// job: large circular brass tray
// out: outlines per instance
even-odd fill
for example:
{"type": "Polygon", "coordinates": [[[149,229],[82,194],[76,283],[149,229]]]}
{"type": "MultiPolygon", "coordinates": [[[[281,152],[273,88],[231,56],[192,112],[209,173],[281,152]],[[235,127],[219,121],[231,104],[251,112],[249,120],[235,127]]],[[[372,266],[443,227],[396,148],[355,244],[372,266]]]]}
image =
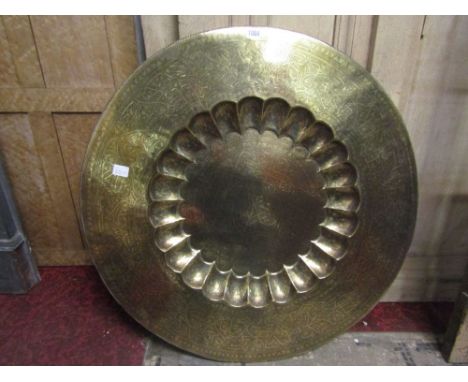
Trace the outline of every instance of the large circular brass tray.
{"type": "Polygon", "coordinates": [[[415,165],[407,133],[398,112],[379,85],[364,69],[326,44],[298,33],[268,28],[230,28],[208,32],[180,41],[149,59],[127,81],[110,102],[91,139],[82,175],[82,223],[95,265],[111,293],[130,315],[154,334],[181,348],[211,359],[247,362],[282,358],[310,350],[349,328],[371,309],[396,276],[412,238],[417,202],[415,165]]]}

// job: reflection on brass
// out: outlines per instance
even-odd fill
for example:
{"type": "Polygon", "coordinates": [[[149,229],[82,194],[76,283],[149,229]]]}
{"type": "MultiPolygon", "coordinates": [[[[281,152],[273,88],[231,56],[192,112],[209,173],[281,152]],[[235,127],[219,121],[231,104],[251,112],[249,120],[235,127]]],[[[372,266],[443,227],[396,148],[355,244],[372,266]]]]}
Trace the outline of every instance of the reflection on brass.
{"type": "Polygon", "coordinates": [[[247,362],[282,358],[308,351],[346,330],[370,310],[397,275],[412,236],[417,200],[415,165],[407,133],[397,110],[373,78],[362,68],[332,48],[307,36],[270,28],[228,28],[187,38],[158,53],[141,66],[111,100],[92,137],[82,175],[82,223],[96,266],[111,293],[131,316],[152,332],[176,346],[211,359],[247,362]]]}

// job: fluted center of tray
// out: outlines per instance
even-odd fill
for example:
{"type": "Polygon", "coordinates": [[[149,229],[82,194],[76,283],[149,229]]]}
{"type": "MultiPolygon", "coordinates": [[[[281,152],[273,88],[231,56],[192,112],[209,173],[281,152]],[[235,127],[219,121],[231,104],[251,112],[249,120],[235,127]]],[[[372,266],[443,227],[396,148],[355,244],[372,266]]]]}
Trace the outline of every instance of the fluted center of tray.
{"type": "Polygon", "coordinates": [[[192,235],[191,242],[194,248],[202,250],[203,258],[208,261],[215,261],[221,271],[232,269],[239,274],[249,273],[260,276],[267,270],[271,272],[280,271],[284,264],[291,265],[296,261],[298,253],[306,253],[311,240],[319,236],[319,224],[324,218],[323,207],[327,198],[323,190],[323,179],[319,174],[315,161],[307,158],[307,149],[293,145],[291,138],[278,138],[271,130],[260,134],[256,130],[248,129],[243,134],[231,133],[222,140],[213,140],[197,159],[197,164],[190,166],[187,171],[188,181],[181,193],[185,201],[179,213],[185,218],[183,230],[192,235]]]}
{"type": "Polygon", "coordinates": [[[168,269],[180,274],[185,285],[201,291],[211,301],[223,301],[233,307],[249,306],[261,309],[270,302],[287,303],[296,293],[305,293],[313,289],[319,280],[329,277],[339,262],[347,253],[348,243],[358,226],[359,191],[356,184],[358,172],[350,162],[346,146],[336,139],[332,129],[327,123],[316,119],[308,109],[300,106],[292,107],[283,99],[275,98],[264,100],[257,97],[246,97],[238,102],[222,101],[210,110],[196,114],[185,128],[175,131],[166,149],[159,153],[154,174],[148,186],[148,218],[154,229],[154,242],[158,250],[163,252],[168,269]]]}

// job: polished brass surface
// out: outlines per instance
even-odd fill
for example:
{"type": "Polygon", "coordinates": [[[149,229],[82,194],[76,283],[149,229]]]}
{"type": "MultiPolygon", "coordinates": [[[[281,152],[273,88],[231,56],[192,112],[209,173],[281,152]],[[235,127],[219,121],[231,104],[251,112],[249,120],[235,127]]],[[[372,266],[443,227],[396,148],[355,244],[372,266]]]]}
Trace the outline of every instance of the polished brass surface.
{"type": "Polygon", "coordinates": [[[208,358],[246,362],[287,357],[312,349],[347,329],[372,308],[397,274],[412,237],[417,201],[415,165],[407,133],[398,112],[378,84],[363,68],[332,48],[307,36],[270,28],[230,28],[209,32],[182,40],[149,59],[129,79],[110,102],[92,137],[82,175],[82,223],[96,266],[109,290],[127,312],[152,332],[176,346],[208,358]],[[128,167],[128,173],[115,171],[115,165],[128,167]]]}

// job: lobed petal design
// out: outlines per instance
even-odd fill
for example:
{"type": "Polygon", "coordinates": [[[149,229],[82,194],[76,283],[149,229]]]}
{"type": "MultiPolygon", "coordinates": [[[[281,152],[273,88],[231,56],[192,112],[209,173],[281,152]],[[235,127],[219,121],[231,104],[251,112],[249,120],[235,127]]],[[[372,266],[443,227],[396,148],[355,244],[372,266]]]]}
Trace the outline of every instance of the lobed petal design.
{"type": "Polygon", "coordinates": [[[203,294],[209,299],[213,301],[221,301],[224,299],[227,287],[228,282],[231,275],[232,271],[226,271],[224,272],[216,269],[211,272],[204,284],[203,289],[203,294]]]}
{"type": "Polygon", "coordinates": [[[189,286],[194,289],[202,289],[214,265],[214,263],[205,262],[200,255],[197,255],[185,268],[182,272],[182,278],[185,283],[189,286]]]}
{"type": "Polygon", "coordinates": [[[310,270],[302,261],[298,261],[297,263],[291,266],[284,265],[284,267],[291,282],[294,287],[298,293],[303,293],[307,292],[312,289],[312,288],[315,283],[316,279],[313,274],[310,270]]]}
{"type": "Polygon", "coordinates": [[[165,253],[165,259],[166,263],[170,269],[177,273],[181,273],[199,253],[200,251],[194,249],[190,244],[190,239],[186,238],[185,240],[181,241],[178,245],[174,247],[169,251],[165,253]]]}
{"type": "Polygon", "coordinates": [[[277,98],[273,98],[265,101],[264,106],[260,127],[260,131],[263,132],[269,130],[279,135],[281,127],[283,126],[289,113],[290,108],[289,104],[285,101],[281,99],[277,98]]]}
{"type": "Polygon", "coordinates": [[[269,289],[268,281],[266,275],[259,277],[252,276],[249,278],[248,297],[248,304],[255,308],[261,308],[267,305],[271,302],[271,295],[269,289]]]}
{"type": "Polygon", "coordinates": [[[238,105],[239,124],[241,132],[244,132],[249,129],[258,130],[260,129],[261,115],[262,117],[263,102],[260,98],[254,97],[248,97],[241,100],[238,105]]]}
{"type": "Polygon", "coordinates": [[[241,276],[237,275],[232,271],[228,280],[226,289],[225,290],[224,300],[230,305],[234,307],[242,307],[248,304],[249,276],[241,276]]]}
{"type": "Polygon", "coordinates": [[[320,280],[329,277],[348,252],[349,244],[359,227],[360,194],[358,186],[358,175],[349,158],[349,154],[344,144],[336,139],[333,129],[323,121],[317,120],[307,108],[300,106],[292,107],[282,98],[262,99],[258,97],[245,97],[238,102],[224,101],[216,105],[210,110],[195,115],[184,129],[177,131],[172,138],[168,147],[157,159],[156,172],[148,184],[148,213],[149,221],[155,231],[154,241],[156,246],[164,255],[168,268],[179,275],[185,284],[191,288],[200,291],[208,299],[215,302],[223,302],[232,307],[243,307],[262,308],[271,303],[285,304],[296,294],[307,293],[319,284],[320,280]],[[326,200],[324,207],[324,218],[320,225],[320,233],[310,244],[306,253],[297,255],[297,261],[292,264],[284,264],[282,270],[275,272],[266,271],[260,276],[250,274],[238,275],[232,269],[220,270],[214,261],[206,261],[203,257],[203,252],[192,246],[189,233],[184,231],[184,199],[181,194],[182,187],[187,184],[191,166],[195,166],[202,155],[209,155],[208,147],[224,147],[219,143],[233,138],[232,134],[260,134],[270,134],[291,150],[292,155],[300,160],[315,161],[323,181],[326,200]]]}
{"type": "Polygon", "coordinates": [[[272,301],[280,304],[285,303],[288,301],[292,292],[292,284],[285,271],[274,273],[267,273],[267,278],[270,292],[272,297],[272,301]]]}

